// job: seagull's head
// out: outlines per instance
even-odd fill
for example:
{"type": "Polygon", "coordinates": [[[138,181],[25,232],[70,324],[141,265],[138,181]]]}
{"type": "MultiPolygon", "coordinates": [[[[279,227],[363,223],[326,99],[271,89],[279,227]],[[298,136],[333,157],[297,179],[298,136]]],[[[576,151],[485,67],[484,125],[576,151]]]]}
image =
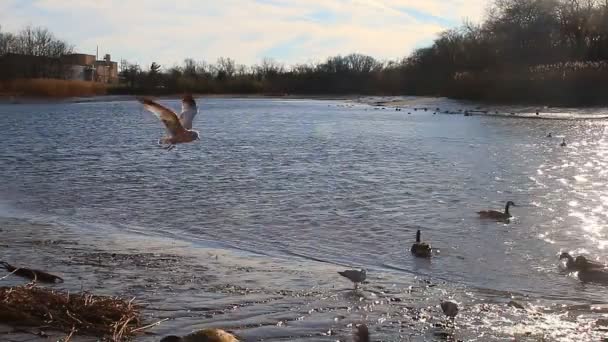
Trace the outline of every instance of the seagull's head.
{"type": "Polygon", "coordinates": [[[191,130],[193,131],[190,131],[191,136],[193,140],[200,140],[199,133],[200,132],[195,131],[191,130]]]}
{"type": "Polygon", "coordinates": [[[183,106],[196,108],[196,103],[192,95],[191,94],[187,94],[182,97],[182,102],[183,106]]]}

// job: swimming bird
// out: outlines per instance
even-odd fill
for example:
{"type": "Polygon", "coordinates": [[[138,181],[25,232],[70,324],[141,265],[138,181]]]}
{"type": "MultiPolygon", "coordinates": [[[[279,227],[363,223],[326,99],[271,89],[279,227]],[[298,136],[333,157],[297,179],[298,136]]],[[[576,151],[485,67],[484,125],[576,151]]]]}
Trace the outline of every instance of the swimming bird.
{"type": "Polygon", "coordinates": [[[565,139],[566,138],[563,138],[562,143],[561,142],[560,146],[563,147],[567,146],[565,139]]]}
{"type": "Polygon", "coordinates": [[[568,252],[564,252],[560,254],[559,260],[566,259],[566,267],[568,270],[601,269],[605,268],[606,266],[600,263],[593,261],[588,260],[585,256],[577,256],[575,260],[568,252]]]}
{"type": "Polygon", "coordinates": [[[452,319],[454,319],[458,313],[459,311],[458,305],[456,303],[449,301],[442,301],[440,305],[444,314],[448,317],[452,319]]]}
{"type": "Polygon", "coordinates": [[[366,270],[362,269],[360,270],[349,270],[341,271],[337,272],[342,276],[345,277],[350,280],[354,283],[354,289],[356,290],[358,286],[358,283],[365,281],[366,277],[366,270]]]}
{"type": "Polygon", "coordinates": [[[207,328],[208,329],[203,329],[182,337],[177,336],[173,335],[167,336],[160,340],[160,342],[238,342],[238,339],[233,335],[221,329],[207,328]]]}
{"type": "Polygon", "coordinates": [[[608,270],[603,269],[591,268],[586,268],[578,271],[578,278],[583,282],[587,282],[603,284],[608,285],[608,270]]]}
{"type": "Polygon", "coordinates": [[[138,98],[138,101],[142,103],[145,109],[149,110],[159,118],[165,124],[168,135],[159,140],[159,144],[168,144],[165,148],[169,150],[175,147],[175,144],[191,142],[195,140],[200,140],[198,131],[192,130],[192,122],[198,111],[196,103],[191,95],[185,95],[182,100],[182,111],[179,117],[175,112],[149,99],[143,98],[138,98]]]}
{"type": "Polygon", "coordinates": [[[431,257],[432,251],[431,247],[428,243],[422,242],[421,241],[421,231],[417,229],[416,238],[416,242],[412,245],[411,249],[411,253],[416,257],[429,258],[431,257]]]}
{"type": "Polygon", "coordinates": [[[549,132],[546,137],[548,138],[552,138],[552,134],[553,133],[549,132]]]}
{"type": "Polygon", "coordinates": [[[64,281],[61,277],[50,274],[43,271],[33,269],[23,268],[19,268],[11,265],[4,261],[0,261],[0,265],[2,265],[7,271],[12,273],[15,275],[32,280],[35,282],[48,283],[54,283],[58,282],[63,283],[64,281]]]}
{"type": "Polygon", "coordinates": [[[493,210],[481,211],[477,212],[481,218],[494,219],[494,220],[503,221],[509,220],[512,216],[509,211],[510,206],[516,206],[514,202],[510,201],[509,200],[506,204],[504,213],[502,212],[497,211],[493,210]]]}
{"type": "Polygon", "coordinates": [[[368,328],[365,324],[360,324],[358,325],[357,325],[353,334],[353,341],[356,342],[370,342],[370,336],[368,328]]]}

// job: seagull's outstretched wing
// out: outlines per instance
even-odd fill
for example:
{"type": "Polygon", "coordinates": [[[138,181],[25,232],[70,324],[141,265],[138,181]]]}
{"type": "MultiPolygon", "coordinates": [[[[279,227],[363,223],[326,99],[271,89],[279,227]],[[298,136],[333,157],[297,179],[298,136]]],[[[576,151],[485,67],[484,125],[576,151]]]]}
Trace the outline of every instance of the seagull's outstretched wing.
{"type": "Polygon", "coordinates": [[[185,130],[177,116],[173,111],[149,99],[142,98],[138,98],[138,101],[142,103],[145,109],[149,110],[157,116],[165,125],[168,132],[171,136],[176,136],[184,132],[185,130]]]}
{"type": "Polygon", "coordinates": [[[198,112],[196,103],[191,95],[186,95],[182,100],[182,111],[179,119],[182,125],[186,129],[192,129],[193,120],[197,113],[198,112]]]}

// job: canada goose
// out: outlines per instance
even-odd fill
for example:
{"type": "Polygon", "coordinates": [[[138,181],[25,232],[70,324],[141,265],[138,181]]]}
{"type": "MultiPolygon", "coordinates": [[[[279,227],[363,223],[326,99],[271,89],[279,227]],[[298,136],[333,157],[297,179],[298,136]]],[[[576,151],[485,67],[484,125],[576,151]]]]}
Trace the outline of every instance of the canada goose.
{"type": "Polygon", "coordinates": [[[353,341],[356,342],[370,342],[370,336],[368,328],[365,324],[359,324],[361,325],[357,325],[353,334],[353,341]]]}
{"type": "Polygon", "coordinates": [[[458,305],[456,303],[449,301],[442,301],[440,307],[441,305],[442,310],[446,316],[452,319],[454,319],[455,318],[459,311],[458,305]]]}
{"type": "Polygon", "coordinates": [[[7,271],[12,273],[18,276],[32,280],[44,283],[54,283],[58,282],[62,283],[64,282],[62,278],[39,270],[24,268],[19,268],[11,265],[6,262],[2,261],[0,263],[7,271]]]}
{"type": "Polygon", "coordinates": [[[351,270],[339,271],[338,274],[350,280],[354,283],[354,289],[356,290],[358,286],[358,283],[365,281],[366,277],[366,270],[362,269],[360,270],[351,270]]]}
{"type": "Polygon", "coordinates": [[[567,145],[565,141],[565,138],[564,137],[561,144],[559,145],[562,147],[568,146],[567,145]]]}
{"type": "Polygon", "coordinates": [[[566,259],[566,263],[565,265],[567,269],[571,269],[572,270],[576,269],[576,264],[574,259],[569,253],[565,252],[564,252],[560,254],[559,258],[560,260],[565,259],[566,259]]]}
{"type": "Polygon", "coordinates": [[[549,132],[546,137],[548,138],[552,138],[552,134],[553,133],[549,132]]]}
{"type": "Polygon", "coordinates": [[[608,285],[608,270],[595,268],[585,268],[578,271],[578,278],[583,282],[587,282],[604,284],[608,285]]]}
{"type": "Polygon", "coordinates": [[[577,256],[575,260],[575,263],[579,269],[602,269],[606,268],[606,266],[600,263],[593,261],[588,260],[586,257],[582,256],[577,256]]]}
{"type": "Polygon", "coordinates": [[[583,256],[578,256],[575,260],[568,252],[564,252],[560,254],[559,260],[566,259],[566,268],[569,270],[578,271],[586,269],[602,269],[606,267],[603,264],[589,260],[583,256]]]}
{"type": "Polygon", "coordinates": [[[207,328],[209,329],[203,329],[185,336],[181,337],[173,335],[164,337],[160,342],[238,342],[238,339],[233,335],[223,330],[219,329],[207,328]]]}
{"type": "Polygon", "coordinates": [[[417,229],[416,238],[416,242],[412,245],[411,249],[411,253],[415,256],[418,257],[427,258],[431,257],[432,251],[431,246],[425,242],[421,242],[421,231],[417,229]]]}
{"type": "Polygon", "coordinates": [[[510,206],[516,206],[514,202],[510,201],[509,200],[506,204],[504,212],[501,212],[493,210],[481,211],[477,212],[481,218],[493,219],[495,220],[502,221],[509,220],[512,216],[509,211],[510,206]]]}

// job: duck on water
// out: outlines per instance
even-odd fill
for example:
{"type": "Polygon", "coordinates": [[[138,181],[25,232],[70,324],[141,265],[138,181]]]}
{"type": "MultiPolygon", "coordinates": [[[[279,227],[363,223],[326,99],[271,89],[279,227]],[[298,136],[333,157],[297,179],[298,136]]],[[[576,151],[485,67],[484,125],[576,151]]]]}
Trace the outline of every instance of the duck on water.
{"type": "Polygon", "coordinates": [[[567,270],[576,271],[594,269],[603,269],[607,267],[600,263],[593,261],[588,260],[585,256],[577,256],[575,260],[568,252],[564,252],[560,254],[559,260],[566,260],[565,265],[567,270]]]}
{"type": "Polygon", "coordinates": [[[416,237],[416,242],[413,244],[411,248],[411,252],[414,256],[424,258],[430,258],[432,254],[432,249],[430,245],[430,244],[421,241],[421,230],[417,230],[416,237]]]}
{"type": "Polygon", "coordinates": [[[167,336],[160,340],[160,342],[238,342],[239,340],[233,335],[221,329],[207,328],[182,337],[173,335],[167,336]]]}
{"type": "Polygon", "coordinates": [[[508,201],[505,206],[505,208],[504,212],[497,211],[493,210],[490,210],[480,211],[476,213],[481,217],[479,218],[487,219],[491,219],[499,221],[508,221],[512,216],[509,211],[510,206],[516,206],[516,204],[512,201],[508,201]]]}
{"type": "Polygon", "coordinates": [[[584,268],[586,269],[579,270],[577,275],[580,281],[587,283],[593,283],[605,285],[608,285],[608,269],[602,268],[584,268]]]}
{"type": "Polygon", "coordinates": [[[568,253],[565,252],[560,254],[560,260],[566,259],[566,269],[570,271],[576,271],[579,280],[586,283],[596,283],[606,285],[608,285],[608,268],[603,264],[589,260],[583,256],[579,256],[575,259],[568,253]]]}

